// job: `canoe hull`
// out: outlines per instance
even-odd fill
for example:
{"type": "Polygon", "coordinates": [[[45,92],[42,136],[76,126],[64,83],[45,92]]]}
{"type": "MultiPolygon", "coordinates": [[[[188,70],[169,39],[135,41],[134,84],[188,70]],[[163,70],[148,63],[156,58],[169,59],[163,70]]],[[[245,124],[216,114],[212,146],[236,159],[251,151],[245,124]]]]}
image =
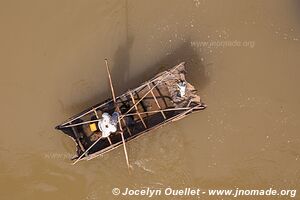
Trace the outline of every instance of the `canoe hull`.
{"type": "MultiPolygon", "coordinates": [[[[128,142],[164,125],[183,118],[194,112],[205,109],[206,105],[200,101],[200,96],[197,95],[195,89],[185,78],[185,70],[184,63],[180,63],[169,70],[163,72],[136,88],[125,93],[117,97],[117,103],[121,111],[121,122],[125,141],[128,142]],[[187,84],[185,96],[179,96],[177,83],[183,81],[187,84]]],[[[76,144],[76,154],[73,159],[77,158],[96,141],[101,137],[102,132],[98,129],[97,124],[103,113],[108,113],[111,115],[115,110],[115,103],[110,99],[91,107],[76,115],[55,128],[62,131],[73,139],[76,144]]],[[[101,138],[88,152],[82,159],[89,160],[108,152],[122,145],[122,140],[121,136],[118,132],[112,134],[107,138],[101,138]]]]}

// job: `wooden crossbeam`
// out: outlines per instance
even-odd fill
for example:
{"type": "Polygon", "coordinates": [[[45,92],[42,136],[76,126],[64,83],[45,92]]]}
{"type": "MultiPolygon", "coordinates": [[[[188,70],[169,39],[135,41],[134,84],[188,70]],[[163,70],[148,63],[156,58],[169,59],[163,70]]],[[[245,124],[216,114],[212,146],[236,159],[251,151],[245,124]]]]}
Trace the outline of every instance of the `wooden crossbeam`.
{"type": "MultiPolygon", "coordinates": [[[[164,113],[161,109],[161,108],[160,104],[159,104],[157,99],[152,90],[151,90],[151,94],[153,97],[158,107],[161,111],[161,113],[164,118],[165,120],[166,118],[166,117],[164,113]]],[[[147,84],[149,89],[151,89],[150,84],[149,83],[147,84]]]]}
{"type": "Polygon", "coordinates": [[[147,128],[147,127],[143,119],[138,110],[137,104],[136,104],[133,96],[130,90],[129,93],[135,108],[137,113],[145,128],[147,128]]]}
{"type": "Polygon", "coordinates": [[[63,128],[68,128],[82,125],[87,124],[98,122],[99,122],[100,119],[95,119],[97,120],[91,120],[78,123],[74,124],[64,125],[63,128]]]}

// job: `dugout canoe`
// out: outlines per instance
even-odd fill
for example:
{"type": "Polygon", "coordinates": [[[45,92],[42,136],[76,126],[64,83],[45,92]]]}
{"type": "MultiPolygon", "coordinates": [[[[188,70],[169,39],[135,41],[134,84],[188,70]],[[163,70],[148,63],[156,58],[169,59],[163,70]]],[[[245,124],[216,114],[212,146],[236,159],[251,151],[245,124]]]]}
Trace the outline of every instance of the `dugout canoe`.
{"type": "Polygon", "coordinates": [[[206,108],[205,104],[201,102],[201,97],[197,95],[195,87],[186,80],[186,70],[183,62],[171,68],[158,74],[153,78],[145,82],[135,89],[129,90],[125,93],[116,97],[116,104],[111,98],[105,101],[91,107],[69,119],[56,127],[56,129],[60,130],[72,138],[76,144],[76,155],[71,159],[89,160],[108,152],[122,145],[122,138],[120,132],[112,133],[108,138],[101,138],[91,149],[90,147],[101,137],[101,132],[98,126],[98,123],[103,113],[107,113],[112,114],[116,109],[117,105],[120,109],[120,123],[122,124],[123,134],[125,142],[135,139],[142,135],[149,133],[153,130],[166,124],[183,118],[194,112],[202,110],[206,108]],[[185,91],[183,96],[179,94],[179,90],[178,83],[185,83],[185,91]],[[80,157],[85,152],[84,156],[80,157]],[[85,151],[90,148],[88,152],[85,151]]]}

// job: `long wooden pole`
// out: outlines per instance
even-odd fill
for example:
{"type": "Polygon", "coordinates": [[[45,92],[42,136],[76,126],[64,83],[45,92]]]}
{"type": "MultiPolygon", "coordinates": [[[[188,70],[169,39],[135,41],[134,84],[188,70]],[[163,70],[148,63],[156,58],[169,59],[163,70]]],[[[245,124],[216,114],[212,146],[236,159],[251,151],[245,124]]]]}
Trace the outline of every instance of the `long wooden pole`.
{"type": "Polygon", "coordinates": [[[111,77],[109,68],[107,59],[105,59],[106,68],[109,80],[110,86],[111,91],[114,103],[116,104],[116,99],[114,90],[111,77]]]}
{"type": "MultiPolygon", "coordinates": [[[[111,91],[114,103],[118,112],[120,113],[120,110],[116,102],[115,94],[114,90],[110,73],[107,59],[105,59],[105,62],[108,75],[111,91]]],[[[125,141],[123,133],[122,125],[120,121],[120,117],[118,115],[118,121],[121,132],[122,140],[125,154],[127,166],[128,166],[128,169],[130,169],[129,161],[128,159],[127,150],[125,145],[125,141]]],[[[103,137],[99,137],[85,152],[80,155],[80,157],[72,164],[74,165],[92,148],[96,143],[100,141],[103,137]]]]}
{"type": "MultiPolygon", "coordinates": [[[[114,90],[111,77],[108,63],[107,59],[105,59],[105,62],[108,75],[110,84],[110,86],[113,98],[117,112],[121,114],[120,108],[119,107],[116,101],[114,90]]],[[[119,126],[121,133],[122,141],[125,155],[127,167],[129,171],[130,167],[127,151],[125,143],[124,134],[122,126],[120,119],[120,116],[118,116],[118,120],[119,126]]]]}
{"type": "MultiPolygon", "coordinates": [[[[117,110],[117,113],[118,111],[121,115],[121,112],[117,103],[116,100],[114,89],[112,82],[110,71],[107,59],[105,59],[105,62],[108,75],[110,86],[113,99],[115,106],[117,110]]],[[[122,118],[121,117],[122,122],[126,125],[125,120],[122,118]]],[[[131,136],[131,130],[130,132],[129,128],[127,128],[128,131],[131,136]]],[[[121,124],[120,122],[120,126],[121,128],[121,124]]]]}
{"type": "Polygon", "coordinates": [[[123,147],[125,155],[127,167],[128,167],[128,170],[130,170],[130,166],[128,156],[127,149],[125,143],[124,134],[121,124],[120,119],[118,116],[118,120],[120,127],[121,135],[122,139],[123,147]]]}
{"type": "Polygon", "coordinates": [[[62,126],[62,128],[68,128],[82,125],[87,124],[94,123],[95,122],[99,122],[100,120],[101,119],[97,119],[95,120],[91,120],[87,121],[74,124],[66,125],[62,126]]]}

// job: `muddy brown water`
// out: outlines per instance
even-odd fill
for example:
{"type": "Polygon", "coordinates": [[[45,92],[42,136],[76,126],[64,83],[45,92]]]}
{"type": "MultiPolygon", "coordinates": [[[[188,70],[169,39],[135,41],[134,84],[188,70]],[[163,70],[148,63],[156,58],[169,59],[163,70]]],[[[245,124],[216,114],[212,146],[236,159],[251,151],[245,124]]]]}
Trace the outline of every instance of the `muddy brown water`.
{"type": "MultiPolygon", "coordinates": [[[[247,189],[260,188],[299,189],[300,179],[300,95],[299,91],[300,55],[300,3],[296,1],[247,1],[243,0],[217,1],[198,0],[178,1],[139,1],[135,0],[121,1],[64,1],[11,1],[5,0],[0,2],[1,105],[0,174],[0,199],[79,199],[118,199],[110,193],[113,188],[140,188],[193,187],[202,189],[243,188],[247,189]],[[119,148],[100,158],[71,167],[69,159],[73,154],[75,146],[69,138],[54,129],[55,125],[86,108],[107,98],[110,94],[103,58],[109,59],[117,93],[121,93],[150,78],[161,69],[172,66],[181,61],[186,61],[189,73],[188,78],[197,88],[203,100],[209,106],[206,110],[164,127],[127,145],[132,172],[128,175],[123,149],[119,148]]],[[[203,194],[200,199],[217,199],[203,194]]],[[[139,197],[135,199],[149,199],[146,197],[139,197]]],[[[160,195],[158,199],[168,198],[160,195]]]]}

